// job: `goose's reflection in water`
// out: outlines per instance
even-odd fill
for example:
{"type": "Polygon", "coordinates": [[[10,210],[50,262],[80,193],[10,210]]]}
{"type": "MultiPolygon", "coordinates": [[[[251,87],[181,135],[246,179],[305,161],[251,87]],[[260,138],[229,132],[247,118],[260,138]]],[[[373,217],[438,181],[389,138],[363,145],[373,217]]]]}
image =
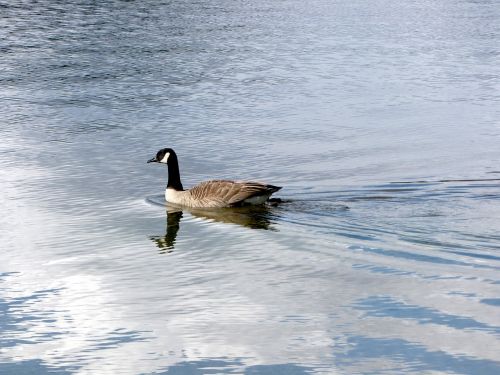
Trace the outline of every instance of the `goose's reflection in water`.
{"type": "Polygon", "coordinates": [[[151,236],[150,238],[156,245],[159,249],[160,254],[170,253],[173,252],[178,233],[181,226],[181,221],[185,213],[197,217],[207,220],[229,224],[234,224],[252,229],[260,229],[278,231],[272,224],[278,217],[275,207],[281,203],[281,200],[272,200],[269,204],[258,206],[250,206],[229,208],[207,209],[182,208],[166,204],[166,212],[167,216],[166,225],[166,233],[162,236],[151,236]]]}
{"type": "Polygon", "coordinates": [[[167,216],[166,231],[165,235],[161,236],[151,236],[150,238],[156,245],[159,249],[160,254],[169,253],[173,251],[175,243],[180,226],[180,222],[183,216],[183,210],[171,211],[169,212],[168,206],[167,208],[167,216]]]}

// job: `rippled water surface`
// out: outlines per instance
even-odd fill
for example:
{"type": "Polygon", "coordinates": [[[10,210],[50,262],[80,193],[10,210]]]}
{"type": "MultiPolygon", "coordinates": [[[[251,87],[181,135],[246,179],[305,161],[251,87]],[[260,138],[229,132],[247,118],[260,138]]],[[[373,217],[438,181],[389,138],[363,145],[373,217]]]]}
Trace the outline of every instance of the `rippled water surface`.
{"type": "Polygon", "coordinates": [[[497,1],[464,0],[400,1],[151,1],[65,2],[0,1],[0,374],[31,374],[500,374],[500,7],[497,1]],[[210,177],[260,180],[285,187],[276,195],[283,203],[255,209],[177,211],[166,207],[162,199],[167,169],[146,163],[160,148],[169,146],[178,152],[185,187],[210,177]]]}

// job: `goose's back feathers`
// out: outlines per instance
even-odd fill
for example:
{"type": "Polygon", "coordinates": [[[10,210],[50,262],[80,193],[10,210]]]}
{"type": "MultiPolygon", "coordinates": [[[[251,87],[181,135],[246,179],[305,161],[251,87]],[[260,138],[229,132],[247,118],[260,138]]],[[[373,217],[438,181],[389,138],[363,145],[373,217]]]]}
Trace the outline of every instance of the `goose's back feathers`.
{"type": "Polygon", "coordinates": [[[167,188],[166,196],[166,200],[173,203],[191,207],[224,207],[239,206],[249,204],[262,204],[275,192],[281,189],[281,187],[255,182],[247,182],[224,180],[213,180],[200,183],[187,191],[174,191],[167,188]]]}

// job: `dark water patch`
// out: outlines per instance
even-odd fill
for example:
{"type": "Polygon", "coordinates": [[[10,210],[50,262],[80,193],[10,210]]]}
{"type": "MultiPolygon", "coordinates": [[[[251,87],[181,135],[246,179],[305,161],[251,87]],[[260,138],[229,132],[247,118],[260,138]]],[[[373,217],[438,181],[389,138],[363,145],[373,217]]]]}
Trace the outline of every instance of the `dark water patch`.
{"type": "Polygon", "coordinates": [[[51,312],[40,312],[32,311],[32,305],[54,295],[58,295],[62,289],[48,289],[35,292],[29,296],[9,298],[0,298],[0,310],[2,317],[0,320],[0,329],[3,333],[0,337],[0,347],[12,347],[24,344],[32,344],[43,341],[50,341],[59,336],[63,335],[62,332],[55,330],[39,335],[27,336],[29,339],[19,335],[20,332],[29,333],[29,327],[26,323],[33,323],[51,326],[54,321],[51,317],[51,312]]]}
{"type": "MultiPolygon", "coordinates": [[[[440,250],[447,249],[452,249],[461,248],[465,249],[469,247],[458,243],[451,243],[442,241],[435,239],[430,238],[420,237],[413,235],[412,236],[405,234],[401,234],[399,238],[404,241],[411,243],[423,245],[427,247],[433,247],[440,250]]],[[[428,233],[418,233],[421,235],[432,235],[432,232],[428,233]]]]}
{"type": "MultiPolygon", "coordinates": [[[[410,184],[435,185],[441,183],[464,182],[500,182],[500,178],[491,178],[483,179],[479,178],[477,179],[448,179],[434,180],[432,181],[428,180],[412,181],[408,181],[392,182],[392,184],[399,184],[403,185],[405,184],[412,185],[410,184]]],[[[498,172],[486,172],[489,173],[500,173],[498,172]]]]}
{"type": "Polygon", "coordinates": [[[284,210],[292,211],[305,212],[312,215],[324,215],[328,216],[329,213],[336,213],[340,211],[344,211],[349,210],[349,207],[341,202],[335,199],[327,200],[323,198],[311,198],[309,199],[284,199],[277,206],[284,210]]]}
{"type": "Polygon", "coordinates": [[[112,348],[116,348],[121,346],[124,344],[134,342],[144,342],[152,339],[151,332],[139,331],[128,331],[124,329],[116,329],[105,334],[104,337],[98,337],[94,339],[89,339],[88,342],[92,346],[82,351],[85,352],[92,352],[100,350],[104,350],[112,348]],[[92,345],[93,341],[96,343],[92,345]]]}
{"type": "Polygon", "coordinates": [[[369,233],[364,233],[358,230],[350,231],[343,230],[343,228],[338,228],[333,225],[328,223],[316,222],[310,218],[302,218],[301,220],[293,218],[287,217],[285,215],[278,220],[280,221],[299,226],[313,230],[318,233],[327,233],[333,235],[350,239],[354,239],[362,241],[378,241],[378,238],[376,236],[369,233]]]}
{"type": "Polygon", "coordinates": [[[225,374],[231,374],[238,373],[238,369],[242,364],[241,360],[232,360],[224,358],[210,358],[212,359],[207,359],[195,361],[188,361],[182,362],[169,366],[168,369],[164,370],[155,371],[154,374],[167,375],[191,375],[214,374],[220,373],[225,374]]]}
{"type": "Polygon", "coordinates": [[[57,295],[63,289],[57,288],[55,289],[49,289],[45,290],[35,291],[30,295],[23,297],[16,297],[11,299],[10,304],[13,306],[24,305],[33,303],[44,299],[45,297],[53,295],[57,295]]]}
{"type": "Polygon", "coordinates": [[[154,374],[169,375],[193,375],[216,374],[234,374],[257,375],[307,375],[315,373],[315,368],[303,366],[294,363],[267,365],[255,365],[245,366],[243,359],[237,359],[233,360],[224,358],[212,358],[203,360],[182,362],[168,367],[166,371],[154,372],[154,374]]]}
{"type": "Polygon", "coordinates": [[[394,196],[372,195],[367,194],[369,195],[354,197],[346,198],[344,199],[348,202],[367,201],[371,201],[390,200],[394,200],[397,198],[394,196]]]}
{"type": "Polygon", "coordinates": [[[499,306],[500,308],[500,298],[489,298],[485,299],[481,299],[480,302],[488,305],[495,306],[499,306]]]}
{"type": "Polygon", "coordinates": [[[312,367],[307,367],[291,363],[289,364],[261,365],[255,365],[246,367],[244,374],[247,375],[308,375],[312,374],[317,373],[317,370],[321,370],[321,367],[316,369],[312,367]]]}
{"type": "Polygon", "coordinates": [[[421,306],[407,304],[397,300],[389,296],[375,296],[354,302],[353,307],[365,312],[366,316],[381,317],[388,317],[409,320],[414,320],[421,324],[435,324],[442,325],[461,330],[467,330],[486,331],[497,335],[500,334],[500,327],[491,326],[487,324],[479,322],[469,317],[458,316],[445,313],[435,309],[421,306]]]}
{"type": "Polygon", "coordinates": [[[363,190],[371,191],[375,191],[395,193],[403,193],[420,191],[424,187],[435,185],[434,183],[422,184],[417,184],[417,186],[408,186],[411,184],[406,184],[395,182],[391,182],[387,183],[371,185],[366,185],[363,190]]]}
{"type": "Polygon", "coordinates": [[[0,363],[0,374],[11,375],[47,375],[51,374],[62,375],[70,375],[76,373],[81,366],[51,366],[46,364],[43,360],[39,359],[34,359],[32,360],[23,360],[10,363],[6,362],[0,363]]]}
{"type": "Polygon", "coordinates": [[[489,234],[471,233],[463,234],[465,233],[458,233],[460,234],[464,237],[469,237],[480,241],[489,242],[493,241],[496,242],[500,242],[500,235],[498,235],[494,233],[489,234]]]}
{"type": "Polygon", "coordinates": [[[13,276],[18,275],[21,273],[19,272],[1,272],[0,275],[0,280],[9,277],[13,276]]]}
{"type": "Polygon", "coordinates": [[[377,241],[377,238],[374,236],[358,233],[341,232],[341,231],[332,230],[331,233],[333,233],[338,236],[357,240],[368,241],[377,241]]]}
{"type": "MultiPolygon", "coordinates": [[[[402,276],[407,277],[407,276],[419,278],[423,280],[459,280],[478,281],[482,283],[486,283],[494,285],[499,283],[500,281],[496,280],[473,277],[464,277],[460,275],[448,275],[434,274],[424,273],[412,271],[400,270],[396,268],[388,266],[373,265],[367,264],[355,264],[351,267],[358,269],[366,270],[373,273],[378,273],[386,275],[395,276],[402,276]]],[[[457,294],[462,292],[451,292],[450,294],[456,293],[457,294]]]]}
{"type": "Polygon", "coordinates": [[[469,257],[483,259],[491,260],[500,261],[500,256],[497,256],[489,254],[483,254],[475,252],[452,251],[446,250],[448,252],[469,257]]]}
{"type": "Polygon", "coordinates": [[[465,297],[469,298],[473,298],[477,296],[476,295],[475,293],[471,293],[460,291],[452,291],[447,293],[449,295],[456,295],[465,297]]]}
{"type": "Polygon", "coordinates": [[[386,275],[407,276],[416,275],[416,273],[415,272],[405,271],[394,268],[387,266],[381,266],[365,264],[353,264],[352,267],[357,269],[361,269],[368,270],[371,272],[384,274],[386,275]]]}
{"type": "Polygon", "coordinates": [[[474,193],[478,189],[500,189],[500,185],[495,182],[500,181],[500,179],[493,179],[477,180],[448,180],[429,182],[397,182],[385,184],[373,185],[368,185],[361,187],[354,187],[348,190],[342,189],[331,191],[318,191],[313,193],[313,195],[332,201],[341,199],[346,202],[371,201],[420,201],[423,199],[446,198],[451,196],[477,198],[481,197],[495,199],[499,195],[494,193],[474,193]],[[474,184],[469,183],[479,181],[494,182],[496,183],[474,184]],[[452,181],[465,183],[458,185],[448,185],[452,181]],[[408,185],[416,185],[409,189],[408,185]]]}
{"type": "MultiPolygon", "coordinates": [[[[394,362],[396,367],[389,369],[401,373],[434,371],[449,372],[460,374],[474,374],[495,375],[500,372],[500,362],[467,356],[461,355],[455,355],[441,351],[435,351],[429,350],[423,345],[411,342],[403,339],[377,338],[362,336],[350,336],[348,340],[349,349],[344,353],[339,353],[336,358],[340,366],[344,365],[347,369],[355,364],[363,362],[370,358],[380,360],[386,359],[394,362]]],[[[383,373],[388,370],[375,370],[369,372],[374,374],[383,373]]]]}
{"type": "MultiPolygon", "coordinates": [[[[395,182],[390,184],[395,184],[399,186],[418,185],[419,188],[409,189],[405,192],[415,194],[409,194],[409,198],[413,199],[422,198],[435,198],[442,197],[446,198],[452,196],[467,197],[473,199],[497,199],[500,194],[492,192],[476,193],[476,189],[500,189],[500,179],[467,179],[447,180],[404,182],[395,182]]],[[[394,192],[400,191],[404,192],[404,189],[394,189],[394,192]]],[[[380,185],[381,188],[387,185],[380,185]]]]}
{"type": "Polygon", "coordinates": [[[351,250],[361,251],[381,255],[399,258],[416,261],[423,262],[438,264],[442,264],[462,266],[475,268],[496,269],[500,269],[500,267],[470,263],[450,259],[446,259],[441,257],[408,252],[407,251],[378,248],[355,246],[351,246],[351,250]]]}
{"type": "Polygon", "coordinates": [[[500,194],[479,194],[477,195],[471,196],[472,199],[487,200],[496,200],[500,199],[500,194]]]}

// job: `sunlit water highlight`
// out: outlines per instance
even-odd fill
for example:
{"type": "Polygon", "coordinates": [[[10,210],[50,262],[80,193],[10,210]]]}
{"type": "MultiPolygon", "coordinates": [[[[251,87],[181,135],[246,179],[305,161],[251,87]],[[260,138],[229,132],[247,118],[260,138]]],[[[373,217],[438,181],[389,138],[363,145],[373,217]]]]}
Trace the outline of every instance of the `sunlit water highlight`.
{"type": "Polygon", "coordinates": [[[500,153],[499,149],[500,9],[494,1],[383,1],[183,2],[11,2],[0,4],[0,163],[0,374],[50,373],[99,374],[399,374],[403,373],[500,374],[500,153]],[[160,147],[176,148],[185,187],[208,178],[253,179],[283,186],[280,203],[266,207],[225,210],[181,210],[164,207],[165,168],[145,164],[160,147]]]}

